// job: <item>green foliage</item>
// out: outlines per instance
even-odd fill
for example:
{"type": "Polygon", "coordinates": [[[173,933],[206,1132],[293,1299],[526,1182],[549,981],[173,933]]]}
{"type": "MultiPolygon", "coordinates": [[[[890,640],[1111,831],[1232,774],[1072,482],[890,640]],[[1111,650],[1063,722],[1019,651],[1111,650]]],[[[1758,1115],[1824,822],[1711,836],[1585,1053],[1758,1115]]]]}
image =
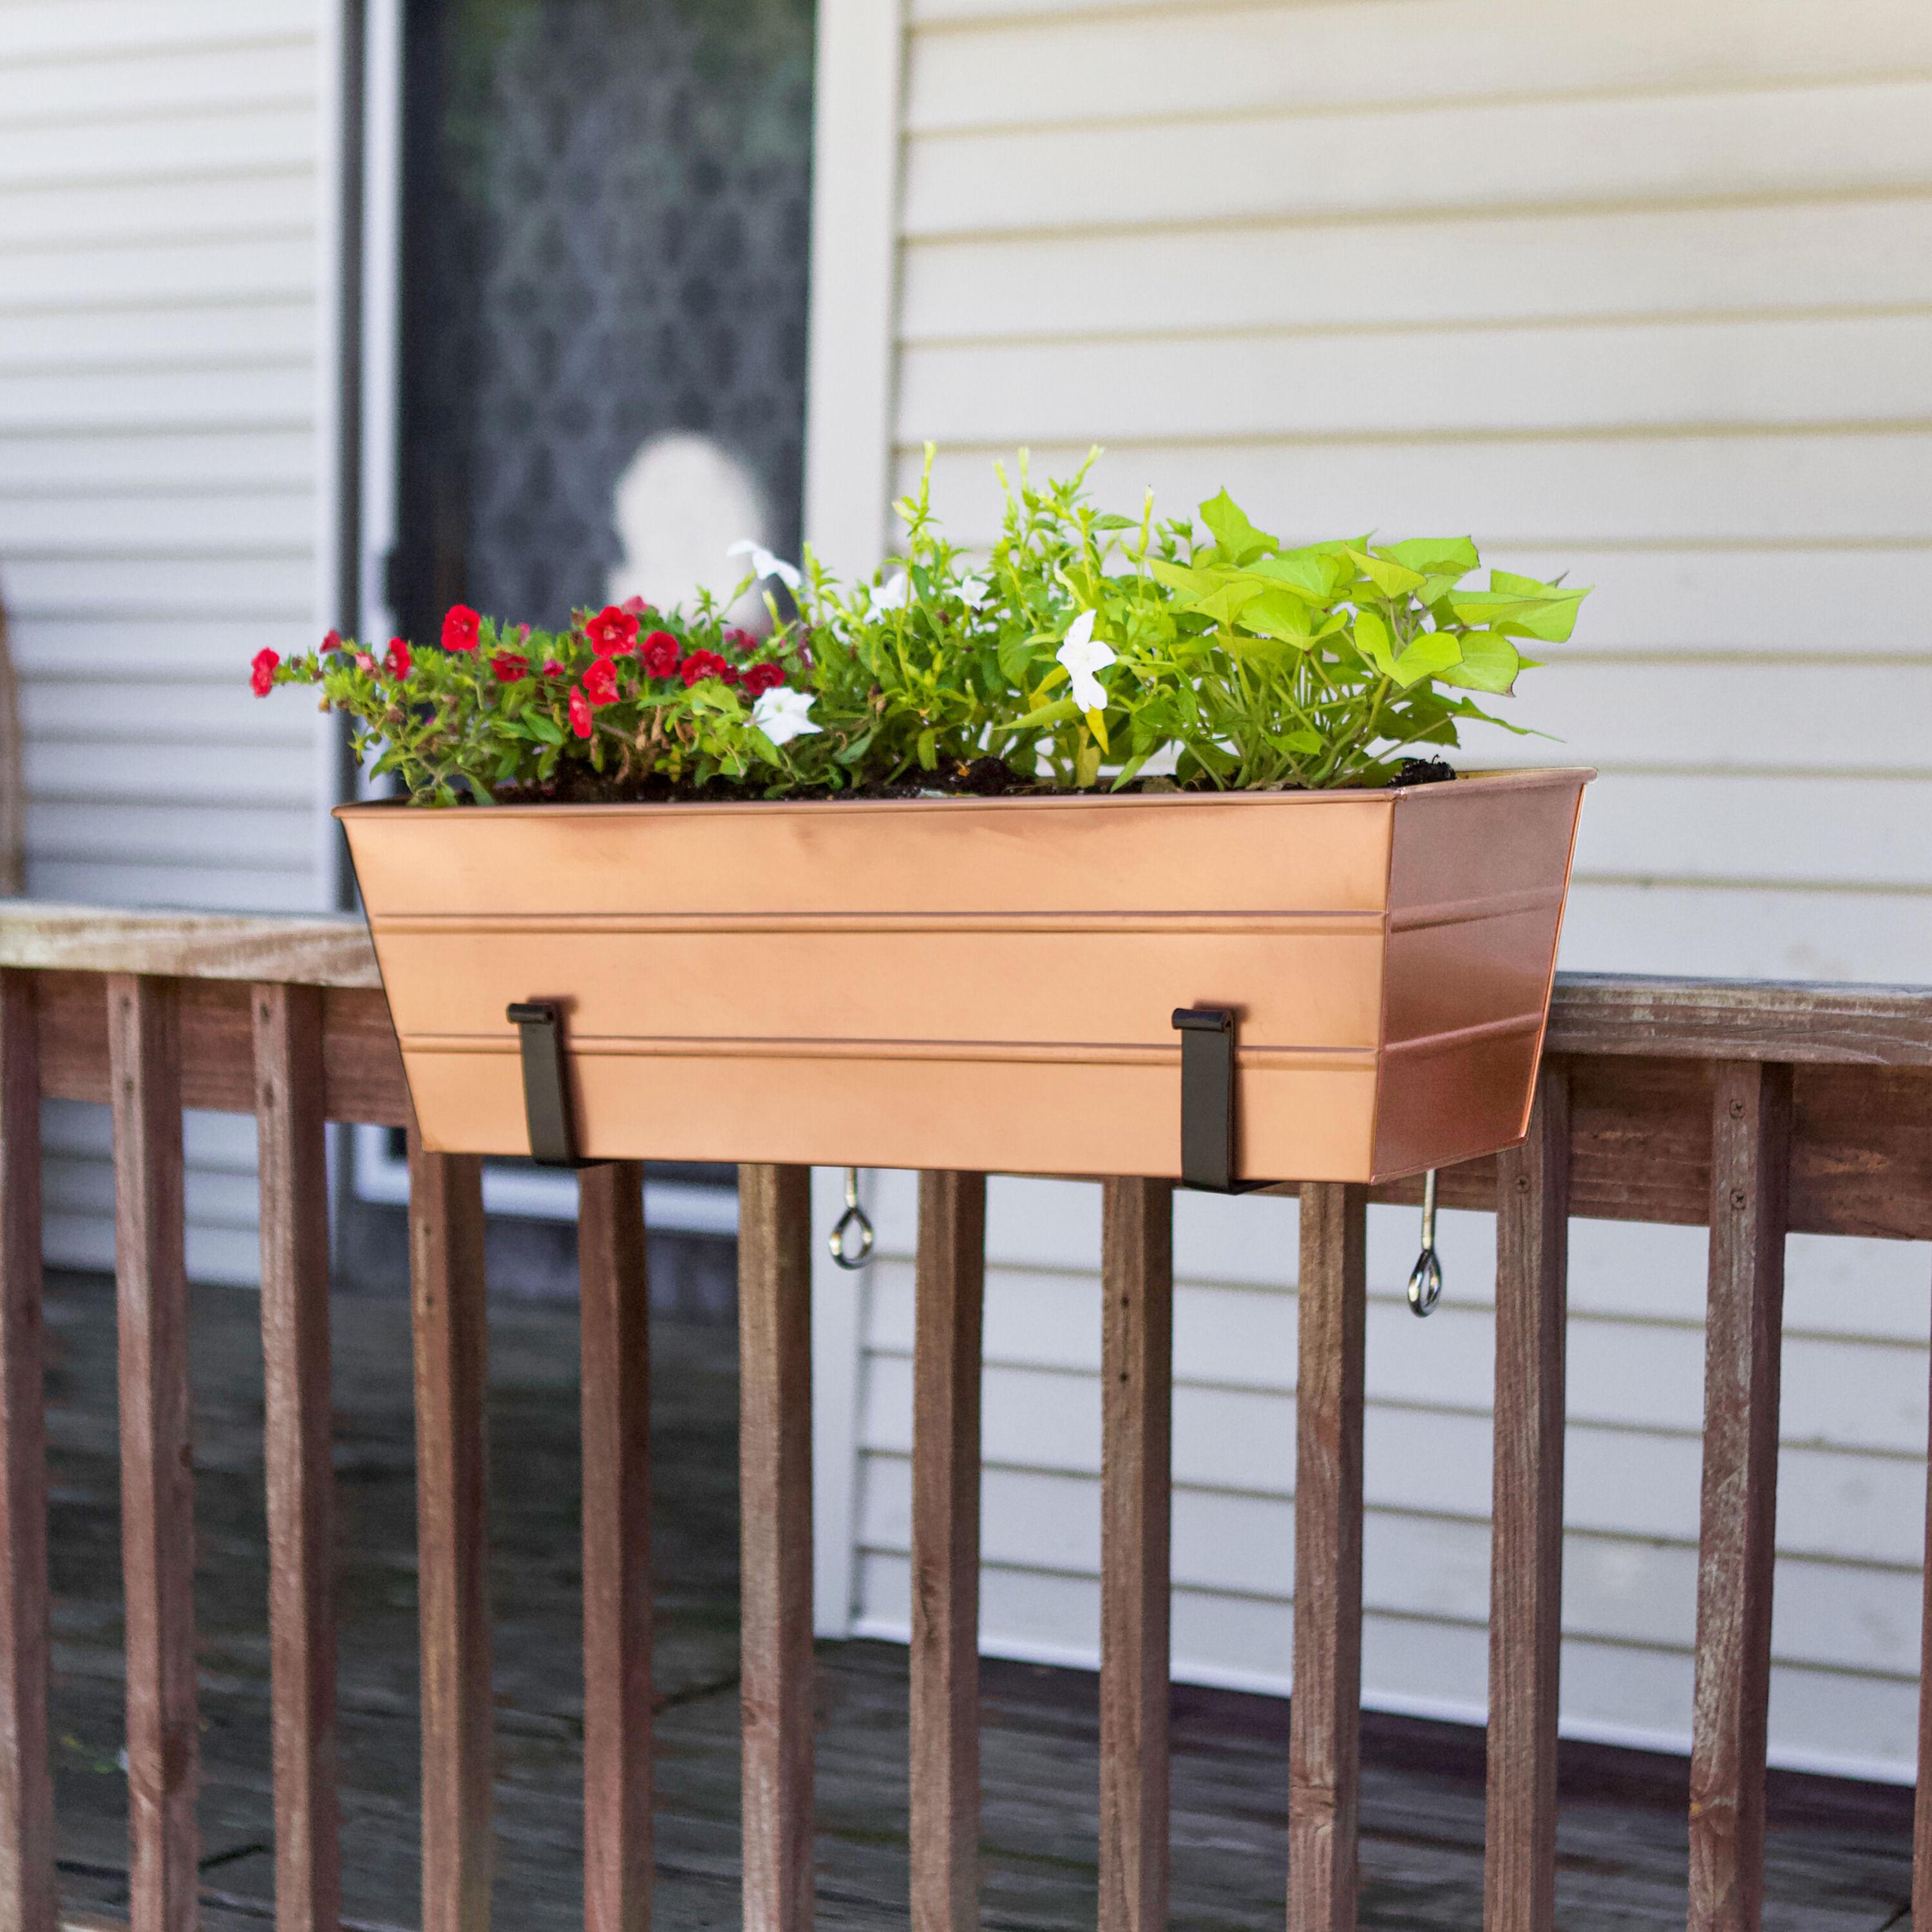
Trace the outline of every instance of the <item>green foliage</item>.
{"type": "Polygon", "coordinates": [[[1503,724],[1469,695],[1508,696],[1529,659],[1520,646],[1567,640],[1585,592],[1493,568],[1480,590],[1477,547],[1466,537],[1376,543],[1370,536],[1296,546],[1257,527],[1224,491],[1200,506],[1198,521],[1102,514],[1084,500],[1086,472],[1034,485],[1022,452],[1016,482],[999,471],[1006,501],[1000,536],[977,565],[943,535],[931,508],[930,452],[919,490],[898,504],[904,541],[871,583],[842,584],[810,556],[790,611],[768,598],[772,631],[763,643],[728,628],[710,599],[641,638],[634,617],[608,610],[558,634],[518,633],[482,620],[478,650],[424,649],[399,677],[350,644],[256,674],[256,682],[320,682],[328,703],[358,718],[357,752],[426,802],[590,784],[614,796],[688,793],[721,782],[766,795],[967,784],[986,760],[1052,789],[1127,786],[1156,755],[1172,754],[1174,783],[1192,788],[1329,788],[1386,783],[1404,752],[1454,746],[1466,719],[1503,724]]]}

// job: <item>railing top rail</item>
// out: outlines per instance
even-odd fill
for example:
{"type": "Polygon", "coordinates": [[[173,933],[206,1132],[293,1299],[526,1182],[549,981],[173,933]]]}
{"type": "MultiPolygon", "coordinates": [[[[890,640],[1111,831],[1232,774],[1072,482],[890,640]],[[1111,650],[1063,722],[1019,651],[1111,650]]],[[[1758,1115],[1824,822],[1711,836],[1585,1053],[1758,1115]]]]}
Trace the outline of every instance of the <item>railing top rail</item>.
{"type": "Polygon", "coordinates": [[[1932,988],[1841,982],[1658,977],[1627,975],[1558,974],[1546,1042],[1550,1051],[1568,1053],[1911,1067],[1932,1066],[1932,988]]]}
{"type": "MultiPolygon", "coordinates": [[[[1798,1062],[1904,1067],[1932,1066],[1932,986],[1566,973],[1558,974],[1546,1042],[1552,1051],[1574,1054],[1798,1062]]],[[[382,985],[366,923],[356,914],[288,916],[142,910],[14,899],[0,902],[0,968],[152,974],[202,980],[298,983],[376,990],[382,985]]]]}
{"type": "Polygon", "coordinates": [[[381,982],[366,923],[358,915],[277,916],[128,910],[26,900],[0,902],[0,967],[57,970],[128,973],[213,980],[290,982],[337,988],[380,988],[381,982]]]}

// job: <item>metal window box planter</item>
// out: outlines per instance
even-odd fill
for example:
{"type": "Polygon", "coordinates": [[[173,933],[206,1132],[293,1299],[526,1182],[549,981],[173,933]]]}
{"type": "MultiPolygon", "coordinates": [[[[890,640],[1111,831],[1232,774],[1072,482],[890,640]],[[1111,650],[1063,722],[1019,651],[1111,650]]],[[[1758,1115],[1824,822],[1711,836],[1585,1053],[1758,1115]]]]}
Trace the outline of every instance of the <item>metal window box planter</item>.
{"type": "Polygon", "coordinates": [[[1204,1034],[1176,1030],[1177,1009],[1228,1012],[1230,1182],[1382,1180],[1498,1150],[1525,1133],[1586,770],[1492,772],[1397,790],[430,810],[391,803],[341,808],[424,1144],[434,1150],[530,1154],[524,1060],[535,1006],[553,1010],[568,1150],[580,1156],[1182,1178],[1183,1042],[1203,1052],[1204,1034]]]}

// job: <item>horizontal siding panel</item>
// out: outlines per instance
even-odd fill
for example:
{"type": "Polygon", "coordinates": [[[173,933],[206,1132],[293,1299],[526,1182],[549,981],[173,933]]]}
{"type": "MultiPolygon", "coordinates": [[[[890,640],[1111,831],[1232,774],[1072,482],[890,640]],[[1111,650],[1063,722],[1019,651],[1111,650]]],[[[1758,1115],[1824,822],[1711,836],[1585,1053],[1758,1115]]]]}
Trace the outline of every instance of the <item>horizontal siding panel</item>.
{"type": "Polygon", "coordinates": [[[228,686],[246,676],[246,666],[256,652],[266,645],[285,656],[312,646],[318,640],[306,614],[299,621],[206,620],[185,623],[146,618],[119,622],[84,618],[40,617],[23,622],[16,616],[10,624],[9,650],[17,674],[22,679],[51,682],[67,680],[88,684],[131,676],[146,682],[228,686]]]}
{"type": "Polygon", "coordinates": [[[17,58],[9,14],[0,12],[0,46],[7,55],[0,68],[0,124],[13,127],[57,121],[69,126],[200,109],[232,112],[238,102],[312,106],[318,69],[312,22],[290,22],[286,39],[242,46],[143,50],[105,56],[92,48],[82,56],[64,60],[22,62],[17,58]]]}
{"type": "Polygon", "coordinates": [[[1566,914],[1558,964],[1568,970],[1918,983],[1924,979],[1928,909],[1926,896],[1830,886],[1809,892],[1722,883],[1694,887],[1636,880],[1614,884],[1586,880],[1574,885],[1566,914]]]}
{"type": "Polygon", "coordinates": [[[180,620],[205,616],[226,620],[257,617],[285,622],[312,616],[316,598],[315,568],[309,559],[292,556],[285,559],[224,557],[212,549],[201,557],[169,556],[87,560],[0,560],[10,608],[34,616],[56,614],[68,617],[180,620]]]}
{"type": "Polygon", "coordinates": [[[274,426],[96,437],[41,434],[0,436],[0,495],[168,494],[176,489],[246,490],[313,488],[319,443],[313,428],[292,430],[274,426]]]}
{"type": "Polygon", "coordinates": [[[1932,424],[1932,311],[1924,316],[1653,323],[1556,328],[1287,334],[908,348],[903,358],[898,424],[903,441],[1180,441],[1694,429],[1736,426],[1771,429],[1817,424],[1932,424]]]}
{"type": "Polygon", "coordinates": [[[0,326],[0,377],[54,370],[83,373],[87,380],[118,368],[146,372],[164,368],[200,368],[226,371],[254,363],[285,364],[296,358],[312,358],[316,352],[318,320],[311,292],[299,300],[243,303],[192,302],[164,307],[128,308],[8,316],[0,326]]]}
{"type": "Polygon", "coordinates": [[[187,179],[134,178],[120,182],[73,185],[18,184],[0,194],[0,256],[15,248],[38,250],[60,247],[94,250],[117,243],[144,248],[167,242],[203,242],[263,234],[279,238],[315,223],[317,194],[313,167],[295,164],[276,171],[187,179]]]}
{"type": "Polygon", "coordinates": [[[106,182],[152,182],[169,176],[234,178],[314,166],[317,157],[320,125],[314,107],[286,102],[263,107],[251,100],[220,112],[204,109],[192,114],[148,113],[91,125],[68,122],[10,130],[0,125],[0,190],[106,182]]]}
{"type": "Polygon", "coordinates": [[[320,754],[311,732],[298,740],[292,732],[284,742],[227,742],[200,737],[172,744],[129,739],[116,743],[110,760],[88,758],[74,739],[38,741],[26,747],[24,774],[27,796],[40,804],[110,803],[127,812],[170,803],[306,811],[312,822],[320,773],[320,754]]]}
{"type": "Polygon", "coordinates": [[[0,439],[13,434],[45,434],[52,430],[99,434],[174,428],[200,433],[214,429],[306,427],[313,422],[318,402],[313,358],[290,356],[271,366],[89,374],[80,380],[68,375],[0,375],[0,439]]]}
{"type": "Polygon", "coordinates": [[[1924,781],[1876,777],[1855,779],[1798,776],[1779,778],[1648,776],[1639,779],[1610,772],[1592,786],[1579,828],[1575,864],[1578,877],[1808,882],[1826,886],[1932,887],[1932,790],[1924,781]]]}
{"type": "Polygon", "coordinates": [[[262,802],[243,808],[180,802],[150,803],[131,813],[119,802],[50,802],[30,796],[26,807],[27,836],[34,853],[50,864],[146,863],[159,867],[204,868],[217,873],[241,857],[253,866],[281,865],[304,869],[314,858],[316,842],[313,790],[307,800],[278,807],[262,802]]]}
{"type": "MultiPolygon", "coordinates": [[[[68,310],[64,320],[106,328],[118,312],[173,303],[278,302],[299,299],[311,305],[316,298],[319,265],[313,233],[300,229],[286,237],[260,235],[212,243],[191,240],[152,247],[128,244],[88,249],[10,249],[5,258],[7,282],[0,290],[0,314],[15,318],[47,310],[68,310]]],[[[7,324],[9,341],[17,322],[7,324]]]]}
{"type": "Polygon", "coordinates": [[[200,745],[207,756],[225,740],[290,747],[314,742],[314,705],[294,692],[281,699],[257,699],[241,674],[219,685],[144,684],[121,679],[93,686],[73,681],[27,682],[20,692],[22,722],[27,738],[42,742],[172,742],[200,745]]]}
{"type": "Polygon", "coordinates": [[[314,911],[322,902],[327,884],[314,866],[261,866],[242,862],[246,848],[218,870],[198,865],[171,866],[42,858],[29,850],[26,893],[32,897],[65,902],[160,909],[296,914],[314,911]]]}
{"type": "Polygon", "coordinates": [[[1932,301],[1932,200],[1920,198],[1471,217],[1401,223],[1181,226],[1154,232],[921,242],[905,249],[900,324],[902,341],[1096,338],[1164,332],[1215,336],[1242,328],[1401,328],[1613,316],[1924,306],[1932,301]]]}
{"type": "Polygon", "coordinates": [[[1847,0],[1826,9],[1808,0],[1712,0],[1688,9],[1666,0],[1621,0],[1613,8],[1498,8],[1492,0],[1379,0],[1379,4],[1248,6],[1213,10],[1170,8],[1102,16],[994,20],[976,31],[914,34],[905,120],[917,132],[970,127],[986,120],[1022,124],[1230,115],[1270,110],[1324,112],[1412,100],[1432,110],[1458,101],[1816,82],[1932,64],[1932,20],[1916,0],[1847,0]]]}
{"type": "MultiPolygon", "coordinates": [[[[1922,1356],[1894,1345],[1798,1336],[1787,1339],[1784,1441],[1812,1451],[1858,1451],[1922,1460],[1926,1412],[1922,1356]]],[[[1570,1367],[1571,1426],[1612,1432],[1640,1430],[1696,1442],[1702,1420],[1702,1345],[1694,1328],[1572,1318],[1570,1367]]],[[[1369,1399],[1372,1414],[1410,1413],[1428,1421],[1396,1424],[1386,1456],[1373,1456],[1406,1496],[1406,1457],[1426,1450],[1429,1429],[1444,1411],[1480,1418],[1488,1413],[1494,1330],[1486,1312],[1444,1304],[1438,1315],[1445,1334],[1426,1349],[1388,1346],[1394,1324],[1412,1318],[1403,1305],[1385,1300],[1370,1310],[1369,1399]]],[[[1175,1480],[1192,1486],[1286,1495],[1292,1489],[1294,1408],[1285,1387],[1292,1358],[1271,1364],[1277,1388],[1178,1386],[1174,1399],[1175,1480]]],[[[1000,1466],[1065,1474],[1096,1476],[1100,1468],[1099,1396],[1094,1377],[991,1364],[984,1376],[986,1456],[1000,1466]]],[[[904,1357],[869,1356],[858,1437],[867,1451],[910,1453],[910,1364],[904,1357]]],[[[1468,1516],[1486,1512],[1486,1478],[1480,1465],[1466,1477],[1454,1474],[1430,1506],[1468,1516]]]]}
{"type": "Polygon", "coordinates": [[[301,555],[310,549],[316,533],[316,502],[310,490],[258,490],[242,494],[202,494],[184,490],[120,496],[0,496],[0,557],[25,555],[40,559],[212,551],[229,556],[301,555]]]}
{"type": "Polygon", "coordinates": [[[1463,725],[1462,765],[1568,763],[1640,770],[1870,772],[1932,777],[1932,744],[1924,724],[1932,715],[1932,658],[1915,663],[1755,663],[1744,657],[1711,664],[1653,658],[1620,662],[1558,661],[1520,680],[1516,697],[1486,706],[1510,722],[1547,733],[1556,743],[1511,737],[1500,729],[1463,725]]]}
{"type": "MultiPolygon", "coordinates": [[[[1562,548],[1580,559],[1613,547],[1696,552],[1733,547],[1815,548],[1834,544],[1886,547],[1879,569],[1889,568],[1892,546],[1932,553],[1932,434],[1906,433],[1421,440],[1394,436],[1375,442],[1115,445],[1094,472],[1093,494],[1110,506],[1137,506],[1144,488],[1154,488],[1157,514],[1177,514],[1226,488],[1262,525],[1298,539],[1366,530],[1394,535],[1478,531],[1486,554],[1562,548]]],[[[997,442],[982,448],[943,448],[934,467],[934,497],[956,542],[982,546],[998,532],[1001,498],[992,460],[1012,450],[997,442]]],[[[1086,442],[1054,444],[1040,439],[1031,446],[1035,476],[1068,474],[1088,453],[1086,442]]],[[[900,458],[898,488],[916,488],[921,457],[910,448],[900,458]]]]}
{"type": "MultiPolygon", "coordinates": [[[[1773,1763],[1910,1780],[1916,1750],[1916,1689],[1894,1679],[1778,1664],[1772,1672],[1773,1763]]],[[[1684,1751],[1689,1745],[1692,1664],[1688,1654],[1570,1636],[1562,1645],[1564,1734],[1684,1751]]],[[[1370,1610],[1363,1620],[1363,1700],[1366,1706],[1480,1723],[1484,1717],[1486,1634],[1479,1628],[1370,1610]]],[[[1172,1606],[1174,1676],[1179,1680],[1286,1694],[1292,1676],[1292,1616],[1287,1605],[1273,1601],[1176,1591],[1172,1606]]],[[[1098,1585],[1090,1580],[988,1568],[982,1579],[982,1647],[990,1654],[1092,1666],[1098,1650],[1098,1585]]],[[[902,1557],[879,1554],[863,1558],[857,1574],[866,1610],[860,1633],[904,1641],[909,1631],[909,1567],[902,1557]]]]}
{"type": "Polygon", "coordinates": [[[308,0],[196,0],[193,7],[158,7],[150,0],[11,0],[4,10],[4,45],[9,61],[82,60],[143,52],[233,44],[256,45],[314,32],[315,13],[308,0]]]}
{"type": "MultiPolygon", "coordinates": [[[[1916,1570],[1783,1559],[1776,1575],[1774,1653],[1784,1663],[1916,1675],[1919,1634],[1919,1581],[1916,1570]]],[[[1564,1542],[1564,1625],[1569,1634],[1684,1652],[1694,1646],[1697,1552],[1694,1543],[1666,1544],[1570,1533],[1564,1542]]],[[[1480,1625],[1487,1619],[1490,1581],[1488,1524],[1378,1509],[1364,1524],[1364,1605],[1370,1611],[1480,1625]]],[[[1176,1591],[1293,1600],[1294,1508],[1286,1498],[1206,1494],[1181,1488],[1174,1496],[1172,1577],[1176,1591]]],[[[986,1478],[983,1559],[992,1566],[1098,1577],[1100,1534],[1096,1486],[993,1470],[986,1478]]],[[[908,1555],[910,1531],[910,1464],[898,1459],[868,1463],[860,1534],[867,1554],[908,1555]]]]}
{"type": "MultiPolygon", "coordinates": [[[[1923,1457],[1852,1454],[1786,1442],[1780,1454],[1778,1544],[1780,1555],[1826,1565],[1840,1561],[1916,1578],[1923,1555],[1923,1457]]],[[[1674,1549],[1694,1556],[1699,1529],[1702,1448],[1697,1433],[1651,1433],[1579,1424],[1568,1431],[1565,1460],[1565,1522],[1576,1542],[1674,1549]]],[[[1490,1502],[1491,1420],[1489,1415],[1374,1405],[1365,1418],[1364,1491],[1368,1509],[1411,1519],[1436,1518],[1484,1528],[1490,1502]]],[[[1094,1472],[1030,1467],[1007,1456],[985,1472],[985,1544],[991,1561],[1097,1565],[1082,1552],[1098,1534],[1098,1491],[1094,1472]]],[[[1286,1506],[1292,1500],[1294,1403],[1284,1398],[1270,1434],[1272,1454],[1255,1453],[1254,1477],[1239,1490],[1183,1485],[1176,1519],[1195,1524],[1188,1560],[1176,1559],[1176,1577],[1206,1587],[1259,1588],[1237,1576],[1246,1535],[1201,1540],[1210,1501],[1286,1506]]],[[[905,1549],[908,1448],[868,1444],[862,1537],[870,1547],[905,1549]]]]}
{"type": "Polygon", "coordinates": [[[1856,86],[1792,88],[1772,92],[1472,106],[1432,112],[1262,117],[1160,124],[1124,123],[1035,132],[915,137],[908,143],[903,230],[912,237],[1293,218],[1310,220],[1420,212],[1714,200],[1786,195],[1926,190],[1932,181],[1924,130],[1932,112],[1932,82],[1887,79],[1856,86]]]}

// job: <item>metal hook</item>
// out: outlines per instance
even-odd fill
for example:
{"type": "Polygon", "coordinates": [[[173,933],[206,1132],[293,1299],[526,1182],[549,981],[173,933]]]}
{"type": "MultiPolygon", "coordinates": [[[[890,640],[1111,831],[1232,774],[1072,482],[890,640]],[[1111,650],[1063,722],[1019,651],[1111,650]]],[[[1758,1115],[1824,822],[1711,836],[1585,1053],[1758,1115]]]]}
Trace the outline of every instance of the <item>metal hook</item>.
{"type": "Polygon", "coordinates": [[[1407,1284],[1408,1300],[1413,1313],[1419,1318],[1428,1316],[1437,1304],[1443,1284],[1443,1272],[1435,1249],[1438,1175],[1436,1170],[1430,1170],[1424,1176],[1421,1229],[1422,1249],[1407,1284]]]}
{"type": "Polygon", "coordinates": [[[832,1257],[838,1266],[854,1271],[865,1266],[874,1243],[874,1232],[871,1221],[859,1204],[858,1169],[848,1167],[845,1171],[844,1195],[845,1210],[829,1236],[828,1244],[832,1257]],[[856,1240],[856,1252],[849,1252],[856,1240]]]}

